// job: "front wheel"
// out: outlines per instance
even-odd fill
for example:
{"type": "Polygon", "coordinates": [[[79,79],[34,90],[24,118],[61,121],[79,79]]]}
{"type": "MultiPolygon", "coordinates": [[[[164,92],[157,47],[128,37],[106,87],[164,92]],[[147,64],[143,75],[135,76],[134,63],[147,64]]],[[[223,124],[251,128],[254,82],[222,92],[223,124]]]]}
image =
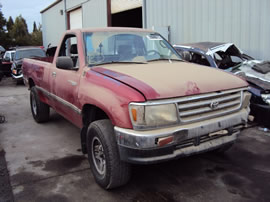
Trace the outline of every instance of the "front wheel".
{"type": "Polygon", "coordinates": [[[34,120],[38,123],[40,123],[45,122],[49,120],[50,109],[48,105],[40,101],[37,91],[36,87],[34,85],[31,89],[30,94],[30,102],[31,110],[34,120]]]}
{"type": "Polygon", "coordinates": [[[112,124],[111,124],[110,120],[97,120],[99,121],[92,122],[88,128],[87,135],[87,146],[88,158],[90,165],[91,170],[97,183],[104,189],[110,189],[118,187],[123,185],[127,183],[130,177],[130,165],[127,163],[121,161],[120,158],[112,124]]]}

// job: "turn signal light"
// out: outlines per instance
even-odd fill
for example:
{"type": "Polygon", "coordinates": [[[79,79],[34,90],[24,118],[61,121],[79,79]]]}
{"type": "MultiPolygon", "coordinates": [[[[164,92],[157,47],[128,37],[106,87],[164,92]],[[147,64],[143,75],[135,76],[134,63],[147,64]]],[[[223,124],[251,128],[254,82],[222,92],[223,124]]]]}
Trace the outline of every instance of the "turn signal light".
{"type": "Polygon", "coordinates": [[[131,108],[132,116],[134,121],[137,121],[137,110],[133,108],[132,110],[131,108]]]}
{"type": "Polygon", "coordinates": [[[167,136],[169,137],[159,138],[157,140],[157,145],[159,146],[163,146],[173,142],[173,136],[167,136]]]}

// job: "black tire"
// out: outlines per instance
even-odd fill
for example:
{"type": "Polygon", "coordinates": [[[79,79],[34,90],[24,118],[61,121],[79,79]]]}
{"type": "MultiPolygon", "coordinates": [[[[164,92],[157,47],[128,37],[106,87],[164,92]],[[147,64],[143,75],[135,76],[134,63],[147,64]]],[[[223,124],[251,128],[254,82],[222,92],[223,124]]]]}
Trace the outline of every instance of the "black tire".
{"type": "Polygon", "coordinates": [[[0,71],[0,83],[1,81],[4,76],[0,71]]]}
{"type": "Polygon", "coordinates": [[[23,84],[23,80],[16,80],[16,85],[20,85],[23,84]]]}
{"type": "Polygon", "coordinates": [[[123,185],[127,183],[130,178],[130,165],[127,163],[120,160],[118,148],[114,133],[113,126],[110,120],[99,120],[91,123],[88,128],[87,135],[87,146],[88,158],[90,165],[91,170],[96,181],[102,188],[106,189],[110,189],[118,187],[123,185]],[[101,163],[101,161],[105,161],[105,165],[101,163]],[[98,165],[103,165],[103,169],[98,165]],[[93,150],[96,149],[96,152],[93,150]]]}
{"type": "Polygon", "coordinates": [[[234,144],[234,142],[230,143],[224,145],[219,148],[214,150],[215,153],[219,154],[223,154],[230,149],[231,149],[231,148],[234,144]]]}
{"type": "Polygon", "coordinates": [[[30,105],[32,114],[34,119],[37,123],[41,123],[46,122],[49,120],[50,113],[50,109],[48,105],[40,101],[37,91],[36,87],[34,85],[31,89],[30,94],[30,105]]]}

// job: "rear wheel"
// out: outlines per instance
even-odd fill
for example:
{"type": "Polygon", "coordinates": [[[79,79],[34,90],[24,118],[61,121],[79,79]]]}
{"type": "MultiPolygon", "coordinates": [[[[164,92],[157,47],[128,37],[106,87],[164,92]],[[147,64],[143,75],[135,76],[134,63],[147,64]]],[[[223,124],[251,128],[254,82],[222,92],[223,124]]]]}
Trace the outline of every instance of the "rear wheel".
{"type": "Polygon", "coordinates": [[[120,160],[120,158],[116,141],[112,124],[111,124],[110,120],[97,120],[99,121],[92,122],[89,127],[87,133],[87,146],[88,158],[92,172],[96,181],[102,188],[106,189],[110,189],[118,187],[127,183],[130,177],[130,165],[120,160]]]}
{"type": "Polygon", "coordinates": [[[49,119],[50,110],[48,105],[40,101],[37,91],[36,87],[34,85],[31,89],[30,94],[30,102],[31,110],[33,117],[37,123],[40,123],[48,121],[49,119]]]}

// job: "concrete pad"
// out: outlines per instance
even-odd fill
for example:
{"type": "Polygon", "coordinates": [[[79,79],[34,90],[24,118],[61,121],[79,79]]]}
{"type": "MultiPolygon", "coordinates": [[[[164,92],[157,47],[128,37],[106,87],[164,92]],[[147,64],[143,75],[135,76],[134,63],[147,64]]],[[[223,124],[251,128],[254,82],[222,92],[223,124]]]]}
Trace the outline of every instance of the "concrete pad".
{"type": "Polygon", "coordinates": [[[123,187],[110,191],[105,191],[97,185],[91,173],[87,159],[80,151],[80,130],[54,112],[51,112],[51,121],[45,124],[37,124],[32,118],[29,101],[29,93],[24,86],[17,86],[7,79],[4,83],[0,83],[0,114],[5,114],[8,123],[0,124],[0,143],[5,150],[15,201],[22,201],[140,201],[229,201],[270,201],[269,189],[270,185],[270,135],[255,128],[250,128],[243,131],[235,146],[224,155],[215,155],[213,152],[181,159],[160,164],[144,166],[133,166],[133,174],[129,183],[123,187]]]}

